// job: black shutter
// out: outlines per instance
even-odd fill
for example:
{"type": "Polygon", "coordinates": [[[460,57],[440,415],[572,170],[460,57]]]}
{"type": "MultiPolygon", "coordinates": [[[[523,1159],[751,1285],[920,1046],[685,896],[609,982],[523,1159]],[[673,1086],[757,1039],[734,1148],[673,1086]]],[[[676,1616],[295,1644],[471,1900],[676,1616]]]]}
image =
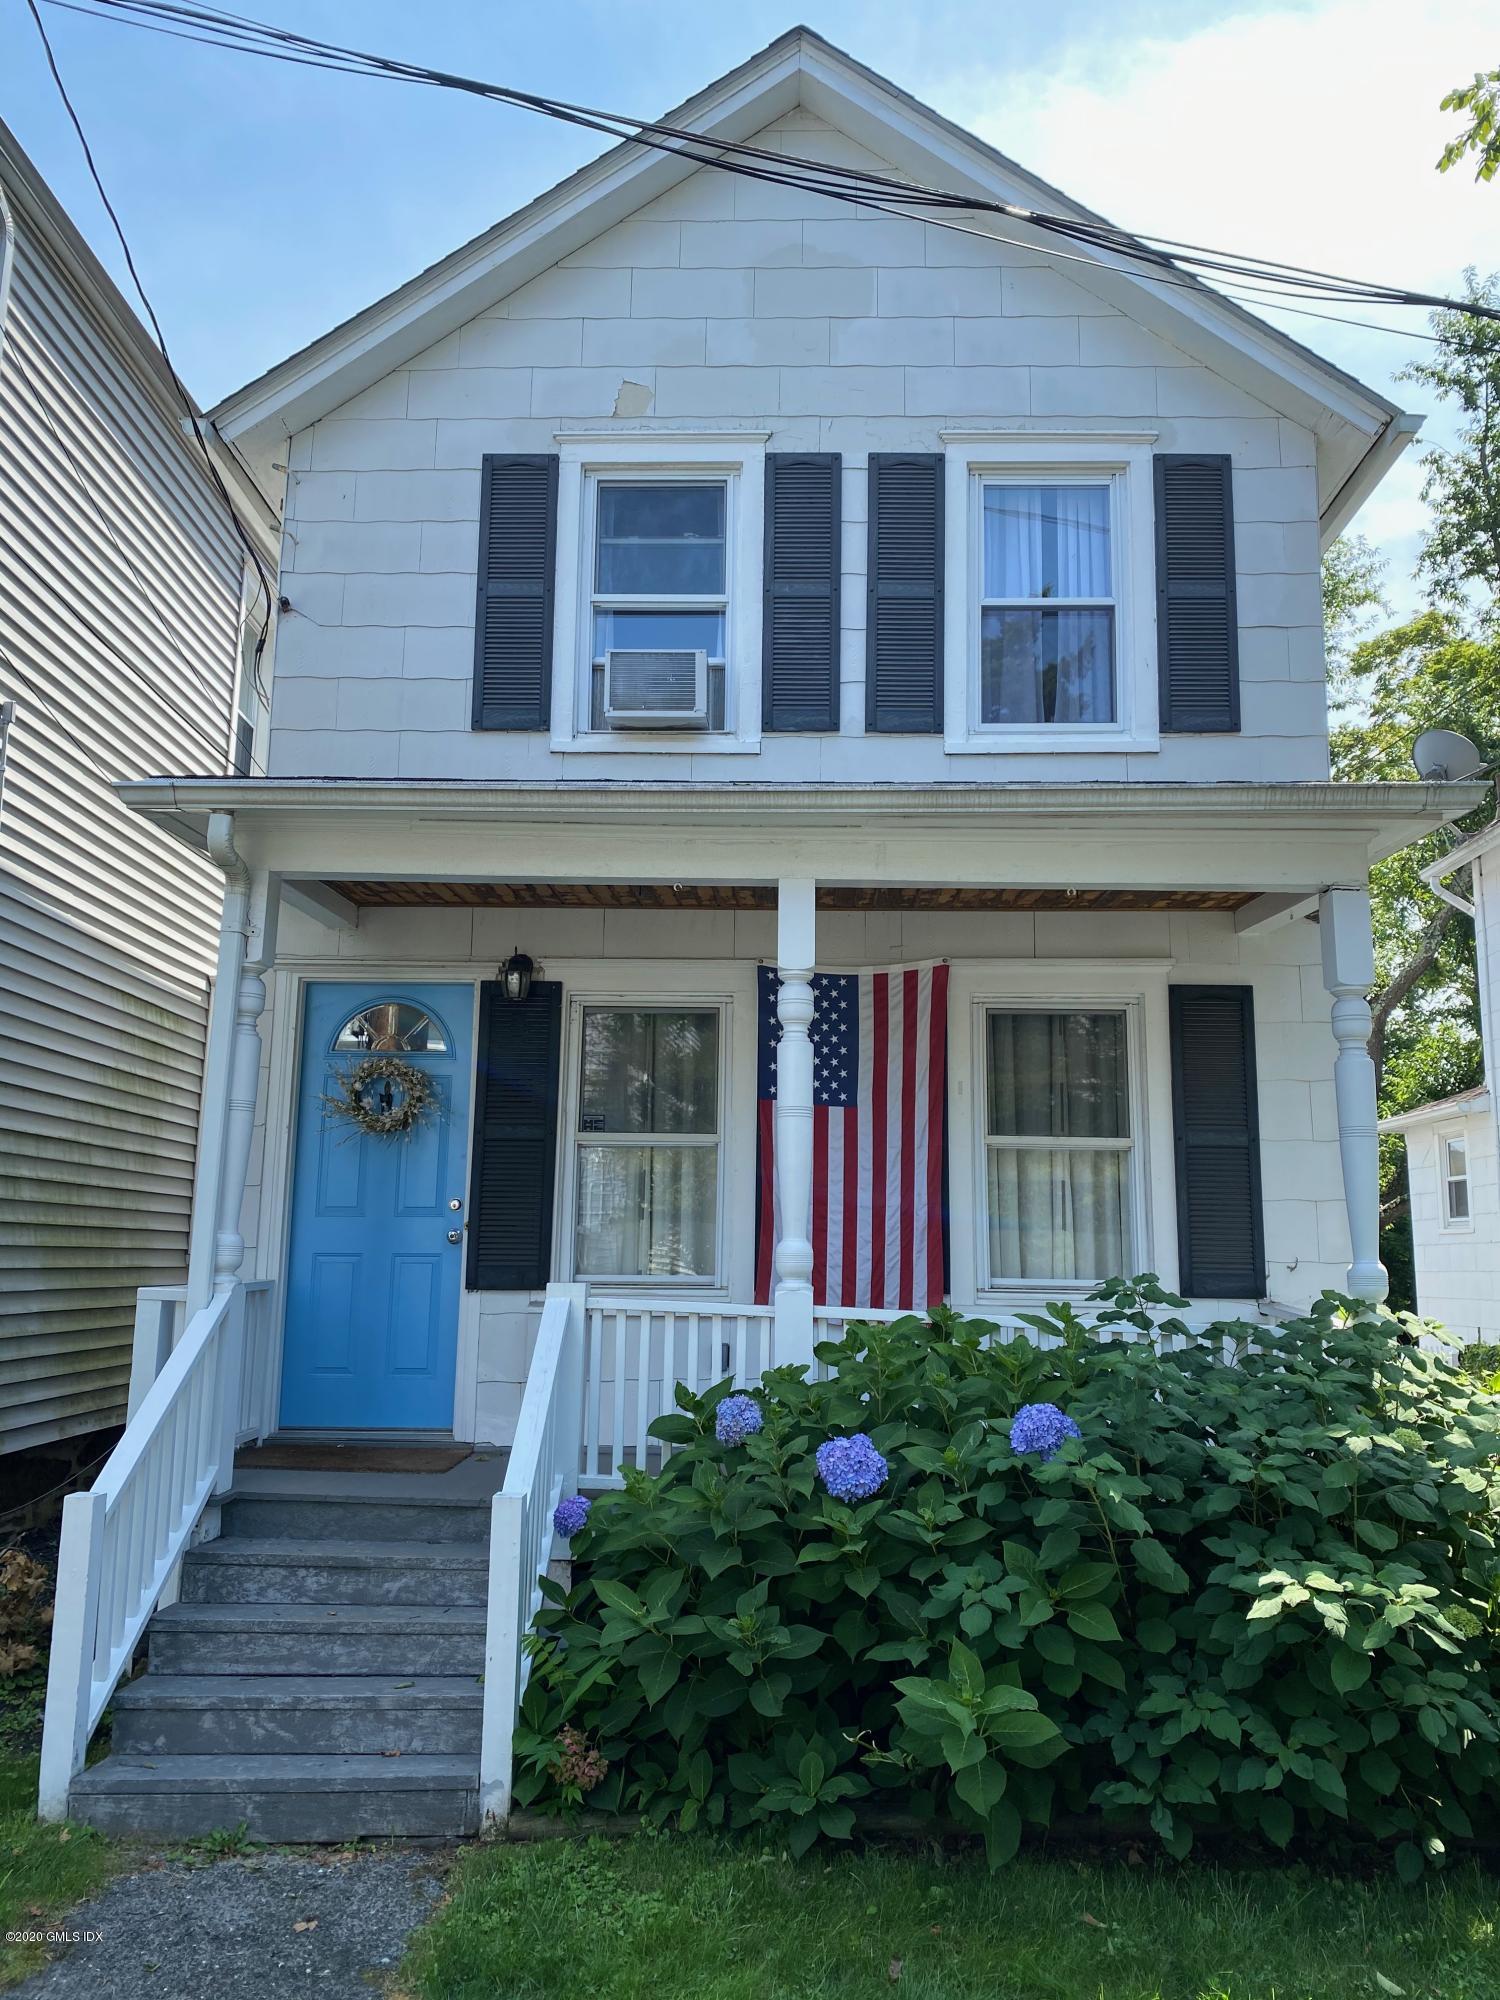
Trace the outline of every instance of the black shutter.
{"type": "Polygon", "coordinates": [[[1247,986],[1173,986],[1169,989],[1177,1179],[1180,1289],[1191,1296],[1260,1299],[1265,1289],[1252,989],[1247,986]]]}
{"type": "Polygon", "coordinates": [[[762,691],[764,728],[768,731],[834,731],[839,725],[841,506],[842,467],[840,454],[772,453],[766,457],[762,691]]]}
{"type": "Polygon", "coordinates": [[[936,733],[942,730],[944,511],[944,461],[941,454],[872,453],[869,464],[866,728],[872,732],[936,733]]]}
{"type": "Polygon", "coordinates": [[[538,981],[524,1002],[506,1000],[499,981],[481,984],[475,1116],[468,1229],[467,1284],[470,1290],[531,1290],[547,1284],[550,1274],[558,1099],[562,988],[560,983],[538,981]]]}
{"type": "Polygon", "coordinates": [[[550,727],[558,457],[554,454],[492,454],[482,460],[473,704],[473,728],[498,730],[542,730],[550,727]]]}
{"type": "Polygon", "coordinates": [[[1240,728],[1239,670],[1231,460],[1226,454],[1160,454],[1154,460],[1160,710],[1162,729],[1174,732],[1234,732],[1240,728]]]}

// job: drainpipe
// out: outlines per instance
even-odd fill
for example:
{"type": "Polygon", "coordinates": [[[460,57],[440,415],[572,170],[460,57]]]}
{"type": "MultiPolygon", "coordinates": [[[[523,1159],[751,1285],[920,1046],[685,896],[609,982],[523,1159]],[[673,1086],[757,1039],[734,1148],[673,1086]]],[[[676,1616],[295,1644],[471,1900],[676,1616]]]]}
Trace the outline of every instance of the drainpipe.
{"type": "Polygon", "coordinates": [[[226,879],[203,1074],[189,1251],[186,1321],[208,1304],[215,1288],[216,1244],[224,1189],[236,1018],[246,962],[251,888],[250,870],[234,846],[234,818],[229,812],[213,812],[208,819],[207,851],[226,879]]]}

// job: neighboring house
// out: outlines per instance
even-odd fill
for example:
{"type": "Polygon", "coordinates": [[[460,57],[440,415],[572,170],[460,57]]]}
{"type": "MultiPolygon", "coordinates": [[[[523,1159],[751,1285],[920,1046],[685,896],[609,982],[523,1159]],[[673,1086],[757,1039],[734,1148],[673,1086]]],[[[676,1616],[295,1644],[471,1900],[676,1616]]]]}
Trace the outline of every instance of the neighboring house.
{"type": "MultiPolygon", "coordinates": [[[[247,619],[246,554],[184,422],[184,406],[154,345],[9,132],[0,124],[0,1454],[70,1439],[124,1420],[137,1287],[180,1279],[185,1267],[201,1066],[223,880],[212,864],[119,805],[111,780],[170,768],[249,772],[248,744],[234,745],[242,634],[247,619]]],[[[273,564],[276,521],[227,451],[218,452],[221,472],[273,564]]]]}
{"type": "Polygon", "coordinates": [[[1452,849],[1424,873],[1440,893],[1455,901],[1474,920],[1485,1085],[1382,1120],[1381,1130],[1404,1135],[1418,1313],[1441,1324],[1454,1340],[1500,1342],[1500,1149],[1493,1085],[1500,1073],[1500,826],[1491,824],[1452,849]],[[1471,870],[1472,904],[1445,887],[1446,879],[1467,866],[1471,870]]]}
{"type": "MultiPolygon", "coordinates": [[[[1188,1296],[1197,1321],[1342,1290],[1380,1298],[1368,867],[1478,801],[1475,785],[1330,783],[1318,561],[1417,427],[1383,398],[1216,292],[1070,253],[1014,218],[969,217],[980,238],[622,145],[223,402],[214,420],[258,475],[290,466],[265,776],[153,778],[119,787],[132,812],[210,850],[228,874],[184,1333],[104,1494],[75,1504],[69,1650],[55,1674],[43,1800],[54,1811],[187,1531],[130,1539],[142,1468],[190,1394],[225,1412],[186,1456],[181,1520],[236,1480],[221,1543],[191,1556],[106,1759],[73,1783],[73,1807],[105,1822],[191,1828],[243,1817],[265,1832],[452,1831],[504,1802],[517,1632],[551,1541],[549,1495],[586,1476],[616,1480],[681,1377],[753,1379],[855,1313],[947,1299],[995,1317],[1146,1268],[1188,1296]],[[496,1515],[429,1494],[232,1473],[231,1442],[274,1431],[515,1444],[496,1515]],[[351,1079],[375,1119],[429,1097],[407,1137],[375,1138],[329,1110],[351,1079]],[[393,1699],[379,1673],[436,1677],[401,1702],[404,1756],[382,1764],[393,1699]],[[392,1533],[462,1545],[399,1560],[392,1533]]],[[[793,30],[670,116],[695,132],[1076,215],[1077,205],[806,30],[793,30]]]]}

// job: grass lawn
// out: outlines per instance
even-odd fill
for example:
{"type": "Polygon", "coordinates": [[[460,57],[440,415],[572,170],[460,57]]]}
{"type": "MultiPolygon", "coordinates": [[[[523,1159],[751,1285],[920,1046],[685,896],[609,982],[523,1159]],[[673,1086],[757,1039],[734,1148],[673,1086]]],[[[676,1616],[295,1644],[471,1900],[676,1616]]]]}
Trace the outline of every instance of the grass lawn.
{"type": "Polygon", "coordinates": [[[1331,1879],[1292,1865],[1251,1872],[1024,1859],[992,1877],[978,1858],[879,1851],[795,1864],[775,1855],[700,1839],[643,1835],[627,1840],[479,1846],[463,1856],[450,1881],[451,1897],[412,1944],[397,1991],[432,2000],[842,2000],[893,1992],[907,2000],[1356,2000],[1404,1995],[1416,2000],[1500,2000],[1500,1939],[1495,1920],[1498,1883],[1466,1867],[1406,1891],[1391,1877],[1331,1879]]]}
{"type": "Polygon", "coordinates": [[[46,1953],[40,1945],[6,1943],[6,1935],[19,1929],[33,1929],[92,1893],[110,1872],[110,1847],[104,1838],[88,1827],[42,1826],[35,1819],[37,1765],[36,1758],[0,1758],[0,1988],[13,1984],[42,1964],[46,1953]]]}

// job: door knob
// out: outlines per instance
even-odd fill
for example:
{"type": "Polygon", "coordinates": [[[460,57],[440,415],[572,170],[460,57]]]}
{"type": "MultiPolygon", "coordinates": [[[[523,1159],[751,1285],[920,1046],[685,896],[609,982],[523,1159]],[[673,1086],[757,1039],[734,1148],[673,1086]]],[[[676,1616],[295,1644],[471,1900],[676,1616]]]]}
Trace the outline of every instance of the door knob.
{"type": "Polygon", "coordinates": [[[461,1242],[462,1238],[462,1231],[458,1229],[452,1229],[447,1232],[447,1239],[450,1244],[457,1244],[461,1242]]]}

